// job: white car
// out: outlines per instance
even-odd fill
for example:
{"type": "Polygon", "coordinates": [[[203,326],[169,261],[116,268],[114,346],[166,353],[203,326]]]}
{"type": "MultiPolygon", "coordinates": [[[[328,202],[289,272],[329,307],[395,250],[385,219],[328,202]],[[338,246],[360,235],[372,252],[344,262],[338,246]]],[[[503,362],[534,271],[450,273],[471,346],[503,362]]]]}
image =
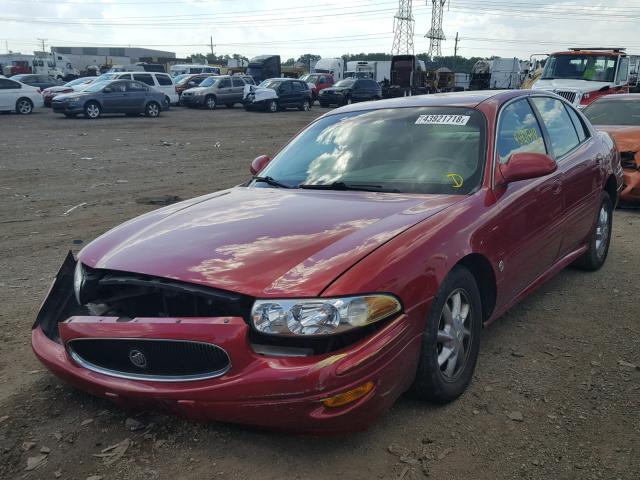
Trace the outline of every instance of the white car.
{"type": "Polygon", "coordinates": [[[167,103],[166,108],[168,108],[168,104],[179,104],[179,96],[176,91],[174,82],[172,78],[169,74],[156,72],[111,72],[112,76],[111,79],[123,79],[139,81],[148,85],[154,89],[165,94],[165,99],[167,103]]]}
{"type": "Polygon", "coordinates": [[[34,108],[41,108],[44,104],[40,89],[35,87],[30,86],[14,80],[5,78],[0,78],[0,111],[15,111],[21,114],[31,114],[34,108]]]}

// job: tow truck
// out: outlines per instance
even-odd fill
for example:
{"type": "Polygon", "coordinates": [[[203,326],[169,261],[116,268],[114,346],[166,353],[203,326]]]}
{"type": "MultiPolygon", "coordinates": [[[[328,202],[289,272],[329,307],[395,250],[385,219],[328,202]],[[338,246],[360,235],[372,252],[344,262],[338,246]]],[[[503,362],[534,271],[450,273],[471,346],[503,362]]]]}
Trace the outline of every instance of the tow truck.
{"type": "Polygon", "coordinates": [[[552,91],[561,96],[579,108],[585,107],[603,95],[629,93],[629,59],[624,48],[601,48],[571,48],[567,51],[552,53],[547,60],[541,78],[533,84],[532,89],[539,90],[552,91]]]}

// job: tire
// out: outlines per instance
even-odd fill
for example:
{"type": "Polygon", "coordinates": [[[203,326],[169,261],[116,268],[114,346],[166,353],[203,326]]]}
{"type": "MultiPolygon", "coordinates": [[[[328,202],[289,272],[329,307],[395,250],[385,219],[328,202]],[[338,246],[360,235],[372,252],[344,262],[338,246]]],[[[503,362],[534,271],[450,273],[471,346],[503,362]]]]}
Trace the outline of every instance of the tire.
{"type": "Polygon", "coordinates": [[[344,105],[351,105],[353,102],[351,96],[347,96],[344,101],[344,105]]]}
{"type": "Polygon", "coordinates": [[[161,107],[157,102],[152,101],[147,104],[145,108],[145,112],[144,112],[146,117],[156,118],[160,115],[161,107]]]}
{"type": "Polygon", "coordinates": [[[16,112],[20,114],[26,115],[27,114],[31,114],[33,110],[33,105],[32,101],[28,98],[24,97],[20,98],[16,101],[16,112]]]}
{"type": "Polygon", "coordinates": [[[439,403],[448,403],[459,397],[466,389],[471,381],[477,360],[482,326],[482,311],[480,294],[474,276],[463,266],[456,266],[445,278],[430,308],[422,340],[422,344],[416,376],[410,391],[419,399],[439,403]],[[457,308],[459,315],[454,316],[457,308]],[[465,306],[467,313],[464,317],[465,306]]]}
{"type": "Polygon", "coordinates": [[[90,119],[95,119],[99,118],[102,112],[100,105],[96,102],[90,101],[85,105],[84,110],[84,114],[85,118],[90,119]]]}
{"type": "Polygon", "coordinates": [[[277,103],[273,100],[267,102],[266,107],[265,107],[267,112],[274,113],[278,111],[278,107],[277,103]]]}
{"type": "Polygon", "coordinates": [[[607,258],[610,244],[611,236],[613,212],[613,203],[610,197],[606,192],[602,192],[595,224],[593,230],[590,235],[588,249],[574,264],[577,268],[593,271],[597,270],[603,266],[607,258]]]}
{"type": "Polygon", "coordinates": [[[165,111],[170,109],[171,103],[170,98],[167,96],[165,96],[163,107],[162,107],[165,111]]]}
{"type": "Polygon", "coordinates": [[[208,109],[210,110],[214,110],[217,106],[216,97],[213,95],[207,95],[205,98],[204,102],[204,106],[208,109]]]}
{"type": "Polygon", "coordinates": [[[303,101],[300,107],[299,106],[299,110],[304,111],[308,111],[311,109],[311,105],[309,101],[310,100],[303,100],[303,101]]]}

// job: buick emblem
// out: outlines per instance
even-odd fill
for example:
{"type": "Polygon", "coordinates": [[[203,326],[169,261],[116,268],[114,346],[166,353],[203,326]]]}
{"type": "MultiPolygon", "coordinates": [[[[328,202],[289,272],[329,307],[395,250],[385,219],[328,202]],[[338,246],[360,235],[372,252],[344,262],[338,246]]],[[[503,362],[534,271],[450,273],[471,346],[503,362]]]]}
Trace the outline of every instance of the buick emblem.
{"type": "Polygon", "coordinates": [[[147,367],[147,361],[146,357],[142,351],[134,348],[129,351],[129,358],[132,364],[137,367],[143,369],[147,367]]]}

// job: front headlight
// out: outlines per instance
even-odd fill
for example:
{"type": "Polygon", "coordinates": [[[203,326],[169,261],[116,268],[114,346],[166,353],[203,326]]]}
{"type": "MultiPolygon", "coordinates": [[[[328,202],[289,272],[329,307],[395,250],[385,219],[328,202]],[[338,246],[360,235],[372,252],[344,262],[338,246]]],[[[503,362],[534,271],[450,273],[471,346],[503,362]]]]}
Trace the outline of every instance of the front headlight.
{"type": "Polygon", "coordinates": [[[332,298],[268,300],[258,300],[254,303],[251,314],[253,324],[257,331],[267,334],[283,336],[314,335],[330,335],[365,326],[382,320],[401,311],[401,304],[394,296],[382,294],[372,294],[359,296],[332,298]]]}

